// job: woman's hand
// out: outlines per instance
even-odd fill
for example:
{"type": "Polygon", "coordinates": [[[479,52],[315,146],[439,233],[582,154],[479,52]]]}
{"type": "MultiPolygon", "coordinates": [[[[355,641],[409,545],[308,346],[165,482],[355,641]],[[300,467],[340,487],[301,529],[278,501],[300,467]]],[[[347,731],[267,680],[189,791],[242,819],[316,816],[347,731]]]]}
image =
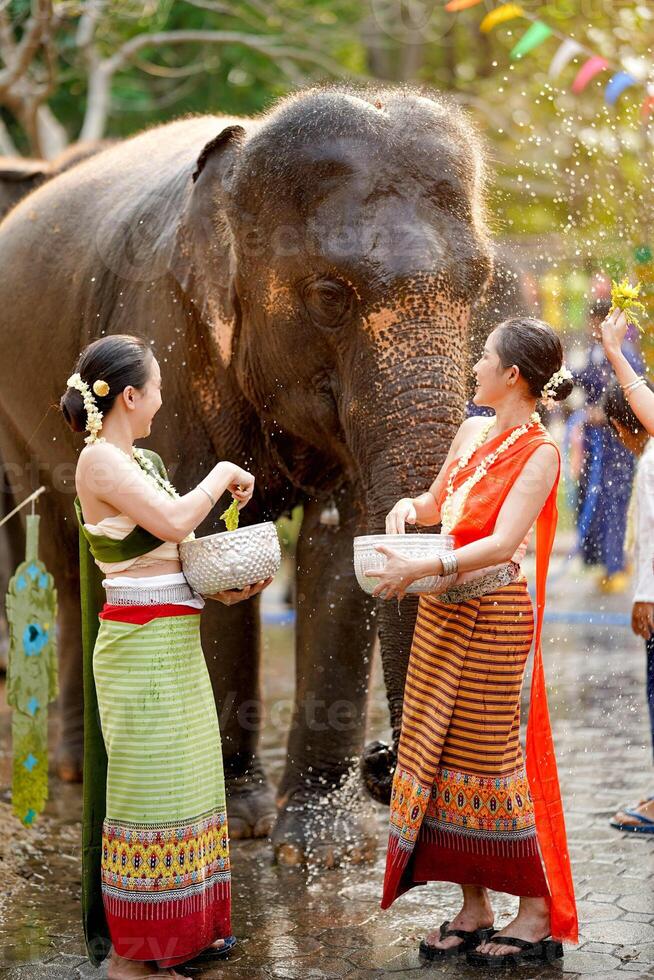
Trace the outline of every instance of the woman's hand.
{"type": "Polygon", "coordinates": [[[387,534],[401,534],[405,533],[405,524],[415,525],[417,521],[417,515],[413,499],[409,498],[401,498],[394,506],[386,517],[385,528],[387,534]]]}
{"type": "Polygon", "coordinates": [[[390,599],[396,597],[401,600],[404,596],[409,585],[421,576],[416,567],[416,563],[385,546],[380,545],[374,549],[387,557],[387,561],[383,569],[373,569],[363,572],[367,577],[380,579],[380,583],[374,590],[372,595],[383,599],[390,599]]]}
{"type": "Polygon", "coordinates": [[[241,590],[227,590],[206,596],[205,598],[218,601],[225,605],[230,606],[248,599],[261,592],[271,584],[274,578],[270,577],[265,580],[248,586],[241,590]]]}
{"type": "Polygon", "coordinates": [[[621,347],[626,335],[628,324],[624,311],[616,308],[604,320],[601,325],[601,338],[607,357],[611,360],[621,354],[621,347]]]}
{"type": "Polygon", "coordinates": [[[649,640],[654,631],[654,604],[646,602],[635,602],[632,607],[632,631],[646,640],[649,640]]]}
{"type": "Polygon", "coordinates": [[[239,510],[246,506],[253,494],[255,482],[255,479],[253,475],[235,464],[229,463],[225,463],[232,469],[232,476],[227,488],[231,494],[238,502],[239,510]]]}

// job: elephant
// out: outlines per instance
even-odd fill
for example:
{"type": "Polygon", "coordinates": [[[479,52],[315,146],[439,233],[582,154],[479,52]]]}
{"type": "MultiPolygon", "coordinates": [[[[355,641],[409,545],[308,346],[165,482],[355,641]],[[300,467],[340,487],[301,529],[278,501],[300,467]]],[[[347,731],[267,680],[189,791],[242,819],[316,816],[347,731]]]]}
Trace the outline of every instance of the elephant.
{"type": "MultiPolygon", "coordinates": [[[[150,338],[162,369],[165,397],[150,436],[180,494],[198,483],[218,457],[233,460],[256,473],[256,493],[242,515],[245,523],[277,518],[301,502],[305,511],[296,557],[295,696],[283,775],[275,795],[257,754],[261,721],[258,600],[227,607],[208,602],[203,613],[202,635],[222,730],[231,837],[271,836],[276,861],[292,865],[309,857],[320,865],[367,858],[375,841],[369,822],[328,803],[361,764],[365,785],[382,798],[391,754],[363,753],[372,646],[378,633],[393,732],[399,733],[404,677],[418,602],[408,597],[400,609],[372,599],[356,585],[352,559],[352,536],[383,531],[386,512],[399,497],[421,491],[432,482],[465,410],[468,321],[492,274],[492,248],[485,211],[486,153],[483,138],[465,111],[440,92],[424,87],[335,83],[294,91],[257,116],[190,115],[146,129],[45,183],[14,208],[0,225],[0,321],[5,350],[0,366],[0,457],[19,465],[8,471],[14,497],[25,496],[39,480],[50,489],[41,498],[44,558],[56,576],[60,606],[61,738],[56,761],[60,775],[76,779],[82,746],[77,529],[72,503],[79,438],[66,430],[55,406],[81,347],[105,333],[136,333],[150,338]],[[340,523],[321,523],[321,512],[334,503],[340,523]]],[[[196,535],[214,532],[217,510],[196,529],[196,535]]]]}

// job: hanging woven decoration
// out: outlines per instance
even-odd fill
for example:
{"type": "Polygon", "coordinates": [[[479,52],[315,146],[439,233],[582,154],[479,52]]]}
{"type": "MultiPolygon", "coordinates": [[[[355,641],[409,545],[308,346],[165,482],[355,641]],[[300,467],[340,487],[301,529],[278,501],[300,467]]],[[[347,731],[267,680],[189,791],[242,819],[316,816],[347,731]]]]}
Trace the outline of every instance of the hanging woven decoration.
{"type": "Polygon", "coordinates": [[[47,706],[58,694],[55,627],[57,600],[53,577],[38,558],[38,533],[40,517],[33,513],[26,516],[26,556],[10,580],[5,602],[9,632],[9,647],[7,677],[7,700],[12,709],[12,804],[15,815],[28,827],[44,807],[48,796],[47,706]]]}

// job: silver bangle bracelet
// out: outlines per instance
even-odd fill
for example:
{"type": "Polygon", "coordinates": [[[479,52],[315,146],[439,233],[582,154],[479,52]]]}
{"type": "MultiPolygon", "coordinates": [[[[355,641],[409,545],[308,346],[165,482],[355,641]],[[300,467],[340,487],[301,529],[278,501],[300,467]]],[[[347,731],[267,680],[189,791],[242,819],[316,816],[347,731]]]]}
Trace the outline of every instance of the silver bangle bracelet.
{"type": "Polygon", "coordinates": [[[639,376],[638,378],[626,385],[621,386],[623,391],[626,394],[630,390],[646,382],[644,376],[639,376]]]}
{"type": "Polygon", "coordinates": [[[202,490],[208,497],[211,502],[212,506],[215,507],[216,503],[216,502],[211,494],[202,484],[198,484],[198,488],[202,490]]]}
{"type": "Polygon", "coordinates": [[[643,377],[637,381],[631,384],[631,385],[624,389],[624,393],[627,397],[634,391],[641,386],[646,385],[646,381],[643,377]]]}
{"type": "Polygon", "coordinates": [[[440,556],[440,557],[443,568],[443,576],[446,577],[455,574],[458,569],[458,561],[456,555],[453,553],[446,553],[440,556]]]}

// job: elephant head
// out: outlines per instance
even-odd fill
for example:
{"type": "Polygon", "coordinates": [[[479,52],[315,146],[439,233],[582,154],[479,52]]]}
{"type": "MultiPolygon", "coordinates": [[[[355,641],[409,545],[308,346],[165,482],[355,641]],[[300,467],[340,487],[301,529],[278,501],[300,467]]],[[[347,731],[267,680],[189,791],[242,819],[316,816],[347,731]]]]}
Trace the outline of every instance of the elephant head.
{"type": "MultiPolygon", "coordinates": [[[[385,515],[399,497],[421,493],[434,479],[465,409],[467,330],[471,307],[486,287],[492,264],[484,210],[484,148],[474,127],[456,103],[427,90],[335,87],[301,91],[261,118],[224,127],[200,154],[180,234],[176,273],[210,323],[222,363],[259,417],[272,458],[294,484],[309,494],[327,496],[346,484],[362,499],[362,527],[372,533],[383,531],[385,515]]],[[[377,616],[393,730],[398,735],[406,665],[416,609],[408,598],[401,611],[384,603],[377,616]]],[[[385,795],[379,771],[367,781],[375,796],[385,795]]]]}

